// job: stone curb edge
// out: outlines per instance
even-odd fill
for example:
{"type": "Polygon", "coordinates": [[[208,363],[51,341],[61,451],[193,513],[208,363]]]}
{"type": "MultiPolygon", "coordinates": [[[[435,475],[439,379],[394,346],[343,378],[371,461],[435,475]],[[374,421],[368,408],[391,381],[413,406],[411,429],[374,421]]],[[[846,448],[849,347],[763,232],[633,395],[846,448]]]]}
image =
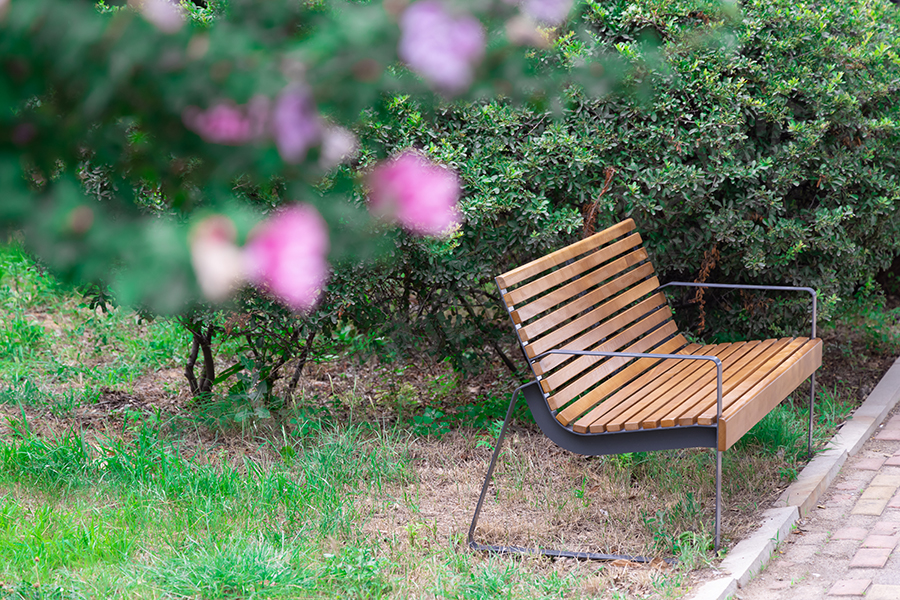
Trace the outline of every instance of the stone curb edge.
{"type": "Polygon", "coordinates": [[[774,507],[763,513],[763,522],[750,536],[739,543],[730,551],[717,570],[728,575],[706,582],[695,590],[689,600],[726,600],[732,597],[739,587],[744,585],[765,567],[778,545],[785,539],[798,519],[806,515],[832,483],[848,457],[855,455],[900,399],[900,358],[898,358],[863,403],[832,439],[827,450],[819,454],[805,467],[796,480],[776,501],[774,507]]]}

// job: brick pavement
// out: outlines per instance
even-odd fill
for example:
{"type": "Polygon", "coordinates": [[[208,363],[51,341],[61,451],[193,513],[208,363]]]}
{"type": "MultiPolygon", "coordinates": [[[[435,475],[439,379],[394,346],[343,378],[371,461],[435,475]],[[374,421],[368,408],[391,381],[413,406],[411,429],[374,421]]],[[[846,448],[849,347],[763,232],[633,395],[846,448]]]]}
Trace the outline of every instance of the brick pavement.
{"type": "Polygon", "coordinates": [[[900,413],[894,415],[878,430],[857,455],[849,459],[828,491],[779,548],[775,556],[762,573],[736,592],[734,598],[738,600],[808,600],[864,598],[868,600],[900,600],[900,452],[900,413]]]}

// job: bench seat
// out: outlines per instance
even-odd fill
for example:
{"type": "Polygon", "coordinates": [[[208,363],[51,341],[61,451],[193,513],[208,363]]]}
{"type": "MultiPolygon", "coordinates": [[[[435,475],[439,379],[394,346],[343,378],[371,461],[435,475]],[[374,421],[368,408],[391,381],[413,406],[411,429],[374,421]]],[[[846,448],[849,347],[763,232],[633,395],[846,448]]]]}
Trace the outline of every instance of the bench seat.
{"type": "Polygon", "coordinates": [[[691,344],[679,333],[660,283],[631,219],[496,278],[524,351],[552,412],[561,425],[580,435],[698,425],[718,425],[718,450],[726,450],[821,365],[822,340],[802,337],[708,345],[691,344]],[[558,350],[716,356],[723,365],[723,418],[718,422],[716,368],[711,361],[565,355],[552,353],[558,350]]]}

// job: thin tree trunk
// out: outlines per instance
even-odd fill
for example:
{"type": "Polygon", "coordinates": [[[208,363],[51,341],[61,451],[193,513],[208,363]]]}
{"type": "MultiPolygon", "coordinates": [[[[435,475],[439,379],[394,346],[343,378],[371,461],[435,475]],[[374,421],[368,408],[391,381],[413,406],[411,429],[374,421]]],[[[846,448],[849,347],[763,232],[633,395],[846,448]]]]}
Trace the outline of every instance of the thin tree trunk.
{"type": "Polygon", "coordinates": [[[215,331],[214,326],[211,324],[208,329],[206,337],[200,335],[200,346],[203,354],[204,362],[204,375],[200,382],[200,393],[207,393],[211,392],[215,379],[215,367],[213,355],[211,347],[215,331]]]}
{"type": "Polygon", "coordinates": [[[287,396],[288,400],[292,400],[304,367],[307,361],[312,344],[318,332],[318,328],[312,328],[309,334],[305,340],[305,345],[298,358],[298,362],[295,368],[288,387],[287,396]]]}
{"type": "Polygon", "coordinates": [[[189,385],[190,390],[193,397],[197,397],[199,388],[197,380],[194,371],[199,349],[199,343],[196,333],[192,333],[192,346],[190,355],[185,367],[184,373],[189,385]]]}
{"type": "Polygon", "coordinates": [[[210,324],[206,336],[202,332],[202,325],[193,321],[188,321],[184,319],[181,324],[192,334],[192,342],[191,351],[184,371],[192,396],[196,398],[211,391],[215,380],[215,368],[211,346],[215,331],[214,326],[210,324]],[[202,352],[204,362],[202,374],[198,381],[195,372],[198,355],[202,352]]]}

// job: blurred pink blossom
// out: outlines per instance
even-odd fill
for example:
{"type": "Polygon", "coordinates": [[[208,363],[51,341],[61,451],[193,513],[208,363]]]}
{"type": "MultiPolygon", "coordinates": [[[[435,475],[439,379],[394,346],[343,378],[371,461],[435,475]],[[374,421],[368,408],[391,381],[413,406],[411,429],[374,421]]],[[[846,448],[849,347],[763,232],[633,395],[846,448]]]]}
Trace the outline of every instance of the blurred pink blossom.
{"type": "Polygon", "coordinates": [[[251,281],[269,291],[288,306],[299,311],[307,311],[314,307],[327,280],[328,270],[326,259],[329,247],[326,224],[313,206],[298,204],[278,211],[255,229],[245,247],[245,262],[248,276],[251,281]]]}
{"type": "Polygon", "coordinates": [[[182,119],[186,126],[195,132],[208,142],[227,145],[241,145],[251,140],[253,136],[253,130],[251,119],[246,115],[244,110],[231,104],[221,103],[205,111],[193,106],[186,108],[182,114],[182,119]]]}
{"type": "Polygon", "coordinates": [[[236,229],[230,218],[220,215],[215,215],[204,219],[193,228],[190,235],[190,245],[191,261],[200,289],[205,297],[215,303],[227,299],[244,281],[244,262],[241,250],[235,245],[236,229]]]}
{"type": "Polygon", "coordinates": [[[165,33],[175,33],[181,28],[185,21],[184,15],[176,0],[131,0],[130,4],[134,7],[138,8],[146,20],[165,33]]]}
{"type": "Polygon", "coordinates": [[[269,121],[271,114],[271,107],[272,103],[271,99],[264,95],[260,94],[255,94],[246,105],[246,112],[250,129],[250,135],[255,139],[262,139],[267,137],[269,132],[269,121]]]}
{"type": "Polygon", "coordinates": [[[290,163],[299,163],[304,159],[309,148],[319,143],[322,133],[320,120],[312,97],[308,89],[304,86],[295,84],[286,88],[281,92],[276,100],[272,115],[271,132],[275,140],[276,145],[283,160],[290,163]]]}
{"type": "Polygon", "coordinates": [[[521,11],[537,22],[553,26],[562,24],[566,19],[573,5],[573,0],[522,0],[520,5],[521,11]]]}
{"type": "Polygon", "coordinates": [[[451,170],[438,165],[411,151],[407,151],[395,158],[380,164],[370,174],[368,180],[369,192],[368,199],[370,210],[377,215],[395,218],[403,227],[417,234],[434,236],[444,234],[459,223],[457,204],[460,194],[459,180],[451,170]]]}
{"type": "Polygon", "coordinates": [[[319,163],[320,167],[329,170],[343,163],[353,156],[358,151],[358,142],[354,134],[346,128],[331,125],[323,128],[319,163]]]}
{"type": "Polygon", "coordinates": [[[485,48],[485,34],[480,21],[469,15],[453,16],[439,0],[422,0],[409,6],[403,13],[400,20],[401,36],[398,51],[399,57],[412,69],[440,90],[450,93],[457,93],[465,90],[472,83],[474,69],[482,58],[485,48]]]}

